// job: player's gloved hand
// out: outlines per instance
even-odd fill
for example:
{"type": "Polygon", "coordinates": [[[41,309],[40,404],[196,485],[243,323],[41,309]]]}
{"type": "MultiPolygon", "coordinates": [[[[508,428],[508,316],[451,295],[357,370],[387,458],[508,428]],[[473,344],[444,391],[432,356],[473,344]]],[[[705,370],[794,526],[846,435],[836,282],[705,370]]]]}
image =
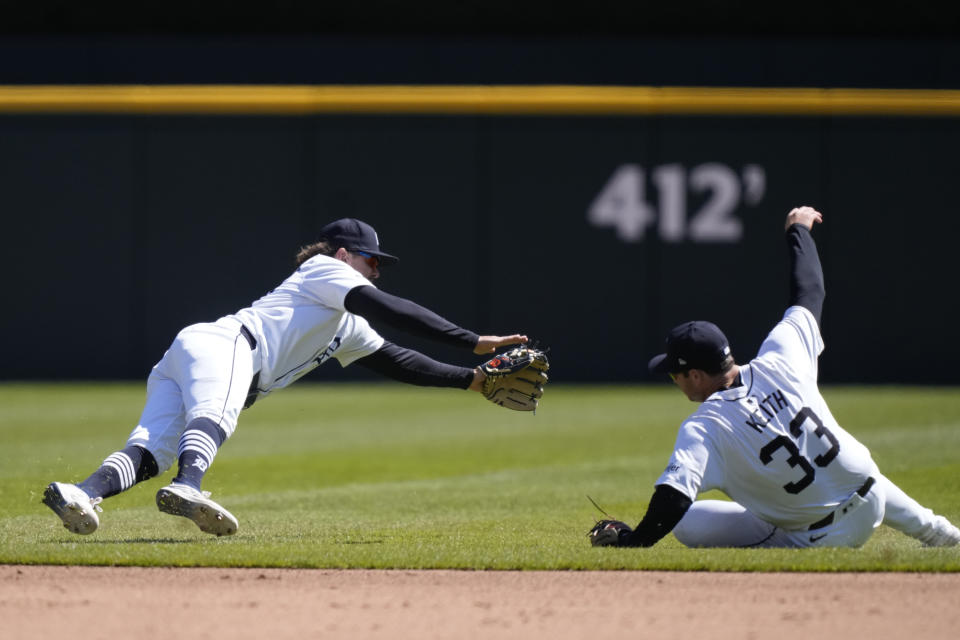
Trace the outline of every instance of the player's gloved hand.
{"type": "Polygon", "coordinates": [[[526,346],[520,346],[500,354],[479,366],[484,375],[481,391],[486,398],[495,404],[518,411],[535,411],[548,379],[547,374],[549,363],[544,351],[526,346]]]}
{"type": "Polygon", "coordinates": [[[627,524],[621,521],[613,520],[601,520],[587,533],[592,546],[620,546],[620,541],[623,535],[629,534],[632,530],[627,524]]]}

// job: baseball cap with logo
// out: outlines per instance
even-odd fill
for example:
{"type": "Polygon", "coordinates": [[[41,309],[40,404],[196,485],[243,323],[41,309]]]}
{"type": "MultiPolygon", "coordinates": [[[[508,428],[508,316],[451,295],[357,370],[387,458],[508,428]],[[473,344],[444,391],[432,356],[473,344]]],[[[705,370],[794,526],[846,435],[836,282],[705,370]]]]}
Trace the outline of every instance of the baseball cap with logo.
{"type": "Polygon", "coordinates": [[[378,257],[382,264],[393,264],[398,262],[399,258],[381,251],[377,234],[373,227],[362,221],[351,218],[344,218],[329,223],[322,228],[319,233],[320,239],[328,241],[336,245],[341,246],[349,251],[364,252],[378,257]]]}
{"type": "Polygon", "coordinates": [[[705,321],[690,321],[678,325],[671,330],[666,341],[667,351],[654,357],[649,361],[648,368],[653,373],[675,373],[697,368],[710,373],[721,373],[723,361],[731,354],[728,340],[721,330],[715,324],[705,321]]]}

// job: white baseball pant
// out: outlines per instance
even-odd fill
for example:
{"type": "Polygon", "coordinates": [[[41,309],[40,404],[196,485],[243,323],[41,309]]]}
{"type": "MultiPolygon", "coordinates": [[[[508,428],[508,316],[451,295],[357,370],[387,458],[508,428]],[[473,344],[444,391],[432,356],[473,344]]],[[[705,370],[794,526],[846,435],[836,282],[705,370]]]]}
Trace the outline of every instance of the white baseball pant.
{"type": "Polygon", "coordinates": [[[920,540],[924,540],[942,526],[950,526],[946,521],[915,501],[882,474],[875,474],[876,482],[864,498],[854,494],[834,511],[834,521],[829,525],[815,529],[785,530],[761,519],[735,502],[712,500],[696,500],[672,532],[680,542],[689,547],[780,547],[791,548],[814,547],[858,547],[866,543],[876,528],[882,523],[920,540]]]}
{"type": "Polygon", "coordinates": [[[128,445],[138,445],[150,451],[156,459],[160,474],[170,468],[177,459],[178,441],[186,425],[195,418],[208,418],[220,426],[228,439],[234,431],[254,374],[254,355],[249,344],[240,332],[241,323],[231,318],[222,318],[216,322],[191,325],[180,332],[148,378],[146,402],[140,420],[128,439],[128,445]]]}

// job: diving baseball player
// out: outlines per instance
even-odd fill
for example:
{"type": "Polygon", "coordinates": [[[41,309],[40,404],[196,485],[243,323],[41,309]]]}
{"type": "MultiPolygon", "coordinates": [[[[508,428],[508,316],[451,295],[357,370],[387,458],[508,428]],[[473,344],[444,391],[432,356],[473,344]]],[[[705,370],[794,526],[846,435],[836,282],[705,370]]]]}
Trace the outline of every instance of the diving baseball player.
{"type": "Polygon", "coordinates": [[[158,491],[155,501],[162,512],[192,519],[201,530],[218,536],[235,534],[239,521],[201,490],[201,481],[222,444],[234,433],[241,410],[287,386],[330,359],[336,359],[344,367],[354,363],[408,384],[483,391],[493,402],[521,410],[534,409],[546,380],[544,359],[533,375],[520,373],[522,387],[489,391],[484,384],[496,381],[523,365],[515,357],[504,367],[504,357],[495,358],[497,369],[483,365],[474,369],[446,364],[386,341],[367,322],[381,322],[439,342],[486,354],[504,346],[528,342],[526,335],[479,336],[410,301],[384,293],[372,284],[382,265],[397,263],[397,258],[382,251],[373,227],[357,219],[340,219],[323,227],[319,242],[302,249],[297,257],[297,270],[271,292],[244,309],[213,322],[193,325],[182,330],[148,378],[146,403],[140,419],[122,450],[110,454],[93,474],[78,484],[55,482],[46,487],[43,500],[73,533],[90,534],[99,527],[100,502],[160,473],[178,462],[178,472],[172,483],[158,491]]]}
{"type": "Polygon", "coordinates": [[[785,225],[791,266],[790,306],[763,343],[757,357],[744,366],[735,363],[727,339],[717,326],[705,321],[686,322],[670,330],[666,351],[650,360],[650,371],[668,374],[690,400],[702,403],[680,426],[673,455],[657,483],[646,514],[634,531],[620,521],[603,520],[589,532],[594,546],[650,546],[672,531],[680,542],[691,547],[860,547],[882,522],[933,547],[960,544],[960,529],[915,501],[881,474],[867,449],[836,422],[817,387],[818,358],[824,347],[818,327],[825,294],[821,264],[810,232],[814,224],[822,222],[821,213],[807,206],[790,210],[785,225]],[[732,501],[696,500],[699,493],[714,489],[722,490],[732,501]]]}

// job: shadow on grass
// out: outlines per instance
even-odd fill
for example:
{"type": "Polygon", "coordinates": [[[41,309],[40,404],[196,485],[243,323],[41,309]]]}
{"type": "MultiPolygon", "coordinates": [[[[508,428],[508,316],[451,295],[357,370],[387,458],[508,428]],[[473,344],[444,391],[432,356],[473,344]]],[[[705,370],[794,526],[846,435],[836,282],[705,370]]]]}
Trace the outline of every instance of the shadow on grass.
{"type": "MultiPolygon", "coordinates": [[[[106,545],[111,544],[182,544],[204,542],[205,538],[176,539],[172,538],[117,538],[115,539],[91,539],[69,540],[70,544],[106,545]]],[[[62,543],[65,541],[54,540],[50,543],[57,544],[62,543]]]]}

